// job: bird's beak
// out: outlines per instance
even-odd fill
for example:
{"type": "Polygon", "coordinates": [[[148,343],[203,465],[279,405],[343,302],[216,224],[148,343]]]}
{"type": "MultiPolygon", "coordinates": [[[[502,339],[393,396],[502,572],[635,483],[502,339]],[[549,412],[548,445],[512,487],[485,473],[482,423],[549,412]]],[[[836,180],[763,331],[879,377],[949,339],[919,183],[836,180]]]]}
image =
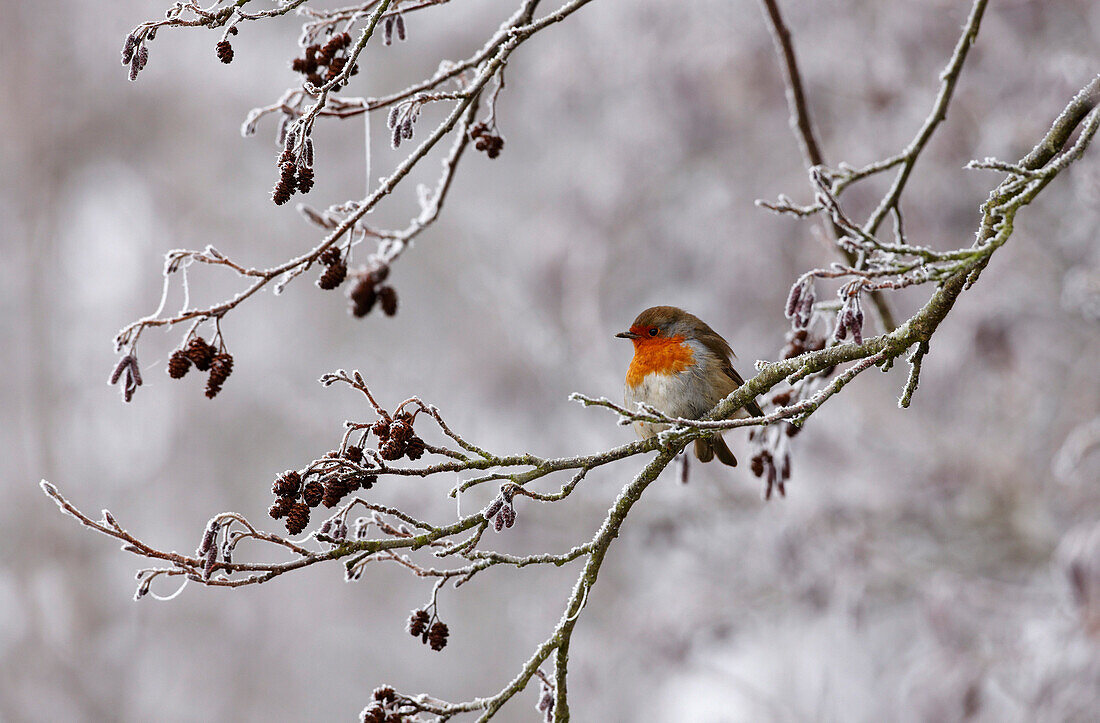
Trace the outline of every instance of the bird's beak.
{"type": "Polygon", "coordinates": [[[640,338],[640,335],[631,331],[624,331],[626,332],[621,332],[615,335],[618,338],[631,339],[635,339],[640,338]]]}

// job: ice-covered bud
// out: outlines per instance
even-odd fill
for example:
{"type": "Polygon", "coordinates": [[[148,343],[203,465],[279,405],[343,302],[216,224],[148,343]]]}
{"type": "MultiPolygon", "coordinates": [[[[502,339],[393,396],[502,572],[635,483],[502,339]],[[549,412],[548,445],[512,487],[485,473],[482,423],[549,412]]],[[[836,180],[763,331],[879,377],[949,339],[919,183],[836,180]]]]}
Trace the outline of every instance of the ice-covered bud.
{"type": "Polygon", "coordinates": [[[130,63],[129,78],[130,82],[136,81],[139,71],[140,71],[139,62],[137,55],[135,54],[132,58],[130,63]]]}
{"type": "Polygon", "coordinates": [[[217,546],[212,544],[207,551],[202,574],[203,580],[209,580],[214,567],[217,561],[217,554],[218,550],[217,546]]]}
{"type": "Polygon", "coordinates": [[[122,64],[126,65],[130,64],[133,58],[136,46],[138,41],[135,33],[131,32],[126,38],[121,55],[121,60],[122,64]]]}
{"type": "Polygon", "coordinates": [[[356,540],[366,539],[370,523],[370,520],[364,517],[358,517],[354,524],[354,535],[356,540]]]}
{"type": "Polygon", "coordinates": [[[497,515],[504,504],[502,497],[498,496],[485,508],[483,509],[482,514],[483,518],[488,521],[492,519],[497,515]]]}
{"type": "Polygon", "coordinates": [[[150,588],[151,578],[147,578],[143,579],[135,592],[134,599],[136,601],[141,599],[150,592],[150,588]]]}
{"type": "Polygon", "coordinates": [[[553,721],[553,714],[555,702],[554,689],[544,681],[541,682],[539,700],[536,706],[536,710],[542,712],[546,723],[553,721]]]}
{"type": "Polygon", "coordinates": [[[801,298],[804,284],[800,280],[791,286],[788,296],[785,309],[785,317],[789,319],[794,319],[800,305],[801,298]]]}
{"type": "Polygon", "coordinates": [[[864,315],[862,310],[860,301],[858,295],[853,300],[852,311],[850,316],[849,325],[853,335],[853,339],[856,344],[862,344],[863,340],[862,333],[862,329],[864,321],[864,315]]]}
{"type": "Polygon", "coordinates": [[[220,527],[218,521],[211,520],[205,531],[199,547],[196,552],[196,556],[204,556],[213,546],[215,537],[220,527]]]}
{"type": "Polygon", "coordinates": [[[844,309],[842,308],[837,315],[836,325],[833,336],[834,341],[839,342],[845,339],[847,335],[847,316],[844,309]]]}
{"type": "Polygon", "coordinates": [[[517,515],[513,506],[510,502],[501,509],[498,517],[503,518],[504,527],[511,528],[515,522],[517,515]]]}
{"type": "Polygon", "coordinates": [[[848,331],[852,331],[853,339],[856,344],[861,344],[863,339],[862,332],[864,317],[859,296],[858,290],[853,294],[846,296],[842,307],[838,313],[834,338],[838,342],[846,337],[848,331]]]}
{"type": "Polygon", "coordinates": [[[812,318],[813,309],[816,299],[814,287],[811,283],[803,293],[801,299],[797,316],[797,321],[796,326],[800,328],[804,328],[808,327],[812,318]]]}
{"type": "Polygon", "coordinates": [[[291,116],[283,113],[277,126],[276,139],[276,146],[285,146],[287,132],[289,125],[292,120],[291,116]]]}

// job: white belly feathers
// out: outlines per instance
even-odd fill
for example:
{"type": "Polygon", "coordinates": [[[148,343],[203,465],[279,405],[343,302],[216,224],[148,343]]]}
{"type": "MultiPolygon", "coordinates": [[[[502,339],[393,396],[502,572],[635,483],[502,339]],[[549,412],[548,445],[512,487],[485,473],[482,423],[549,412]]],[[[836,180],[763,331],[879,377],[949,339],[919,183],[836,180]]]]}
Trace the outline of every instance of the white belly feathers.
{"type": "MultiPolygon", "coordinates": [[[[636,402],[643,402],[670,416],[690,418],[697,418],[709,410],[709,406],[704,407],[690,400],[701,398],[694,388],[702,382],[697,374],[688,369],[679,373],[670,375],[654,373],[647,374],[638,385],[633,387],[627,386],[625,392],[625,401],[628,408],[636,408],[636,402]]],[[[634,427],[640,437],[649,438],[666,429],[668,425],[640,422],[635,422],[634,427]]]]}

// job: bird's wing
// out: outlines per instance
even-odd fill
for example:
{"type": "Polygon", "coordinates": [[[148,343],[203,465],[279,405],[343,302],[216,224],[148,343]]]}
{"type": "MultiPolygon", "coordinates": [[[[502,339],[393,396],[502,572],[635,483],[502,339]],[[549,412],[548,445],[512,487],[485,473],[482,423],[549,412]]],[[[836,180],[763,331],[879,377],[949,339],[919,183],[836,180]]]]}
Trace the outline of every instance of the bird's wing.
{"type": "MultiPolygon", "coordinates": [[[[724,362],[723,367],[723,371],[735,384],[737,388],[744,384],[744,380],[732,365],[732,361],[727,357],[724,362]]],[[[753,416],[760,417],[764,416],[763,411],[755,401],[751,401],[743,407],[753,416]]]]}
{"type": "MultiPolygon", "coordinates": [[[[733,366],[732,359],[736,356],[727,341],[710,327],[699,319],[695,318],[697,336],[705,346],[721,360],[721,366],[723,373],[734,383],[734,389],[744,384],[744,380],[733,366]]],[[[761,417],[765,415],[755,401],[751,401],[743,407],[753,416],[761,417]]]]}

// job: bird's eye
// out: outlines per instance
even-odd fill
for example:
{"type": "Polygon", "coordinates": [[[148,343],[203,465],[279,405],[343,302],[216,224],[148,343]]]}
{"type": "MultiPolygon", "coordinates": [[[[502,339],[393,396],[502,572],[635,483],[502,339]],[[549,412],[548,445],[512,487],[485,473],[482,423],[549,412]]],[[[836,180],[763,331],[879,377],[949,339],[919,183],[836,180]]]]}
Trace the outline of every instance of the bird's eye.
{"type": "Polygon", "coordinates": [[[648,331],[649,337],[653,337],[657,336],[658,332],[658,328],[656,327],[651,327],[648,331]]]}

